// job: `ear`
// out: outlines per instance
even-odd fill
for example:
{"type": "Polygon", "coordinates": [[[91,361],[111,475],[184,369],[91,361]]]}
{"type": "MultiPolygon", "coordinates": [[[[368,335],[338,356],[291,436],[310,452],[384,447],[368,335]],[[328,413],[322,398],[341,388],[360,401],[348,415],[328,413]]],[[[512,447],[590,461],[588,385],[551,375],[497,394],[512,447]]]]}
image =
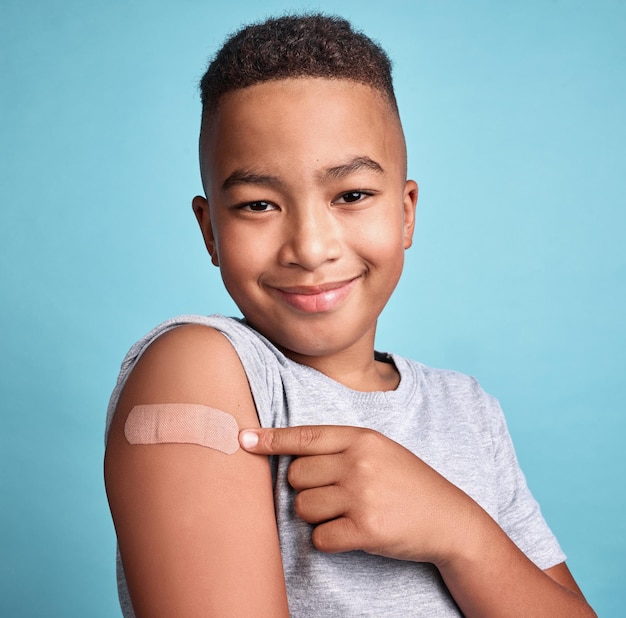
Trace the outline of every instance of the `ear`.
{"type": "Polygon", "coordinates": [[[219,266],[219,262],[216,242],[212,227],[209,210],[209,204],[205,197],[197,196],[192,199],[192,207],[202,233],[207,250],[211,257],[211,261],[215,266],[219,266]]]}
{"type": "Polygon", "coordinates": [[[404,249],[411,248],[415,226],[415,215],[418,196],[418,186],[416,182],[412,180],[407,180],[405,186],[403,197],[403,206],[404,216],[403,231],[404,249]]]}

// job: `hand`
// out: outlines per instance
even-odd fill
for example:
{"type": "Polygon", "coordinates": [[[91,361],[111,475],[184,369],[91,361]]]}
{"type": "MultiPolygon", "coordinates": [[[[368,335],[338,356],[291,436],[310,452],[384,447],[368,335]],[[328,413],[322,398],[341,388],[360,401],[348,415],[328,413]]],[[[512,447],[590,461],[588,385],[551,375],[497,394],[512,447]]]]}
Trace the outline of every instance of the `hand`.
{"type": "Polygon", "coordinates": [[[296,513],[306,522],[316,525],[312,537],[313,544],[321,551],[330,553],[360,550],[397,559],[438,563],[449,559],[465,536],[468,524],[477,506],[470,498],[407,449],[374,430],[343,426],[298,426],[287,428],[245,430],[240,433],[240,445],[246,450],[254,454],[296,456],[288,470],[288,482],[299,492],[295,501],[296,513]]]}

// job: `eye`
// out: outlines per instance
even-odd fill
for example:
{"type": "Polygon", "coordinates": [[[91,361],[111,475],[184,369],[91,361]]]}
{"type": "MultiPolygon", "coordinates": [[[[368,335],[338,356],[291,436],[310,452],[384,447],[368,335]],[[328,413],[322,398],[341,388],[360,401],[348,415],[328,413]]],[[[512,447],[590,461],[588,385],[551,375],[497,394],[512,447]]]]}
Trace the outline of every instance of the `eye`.
{"type": "Polygon", "coordinates": [[[335,203],[355,203],[360,201],[367,197],[372,195],[372,193],[365,191],[360,191],[356,190],[340,194],[337,199],[334,200],[335,203]]]}
{"type": "Polygon", "coordinates": [[[256,201],[243,204],[238,207],[241,210],[255,212],[265,212],[273,210],[277,208],[274,204],[266,201],[256,201]]]}

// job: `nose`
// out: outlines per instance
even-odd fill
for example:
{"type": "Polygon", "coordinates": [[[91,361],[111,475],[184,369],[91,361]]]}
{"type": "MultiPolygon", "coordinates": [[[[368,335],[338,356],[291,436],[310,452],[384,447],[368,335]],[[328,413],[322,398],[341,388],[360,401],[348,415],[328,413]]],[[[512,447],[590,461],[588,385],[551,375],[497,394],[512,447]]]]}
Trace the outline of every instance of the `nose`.
{"type": "Polygon", "coordinates": [[[291,266],[295,265],[310,271],[314,270],[327,262],[337,260],[341,254],[341,225],[330,208],[322,204],[309,204],[301,208],[294,208],[285,227],[285,236],[280,250],[279,259],[282,265],[291,266]]]}

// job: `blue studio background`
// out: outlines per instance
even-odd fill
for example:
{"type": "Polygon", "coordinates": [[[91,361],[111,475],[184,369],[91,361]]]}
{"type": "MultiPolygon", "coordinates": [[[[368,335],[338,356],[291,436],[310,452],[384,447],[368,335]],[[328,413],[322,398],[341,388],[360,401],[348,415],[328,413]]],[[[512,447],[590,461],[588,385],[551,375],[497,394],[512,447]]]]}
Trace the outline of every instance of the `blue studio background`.
{"type": "Polygon", "coordinates": [[[1,346],[0,511],[0,614],[4,616],[118,617],[114,572],[115,541],[102,482],[104,412],[122,358],[130,344],[159,321],[178,313],[236,312],[206,256],[189,204],[201,189],[195,156],[200,104],[196,86],[207,60],[226,35],[242,23],[289,9],[320,9],[344,15],[383,44],[395,62],[395,80],[409,147],[409,172],[420,184],[418,229],[401,285],[381,321],[377,347],[473,374],[502,401],[530,485],[569,557],[569,566],[600,616],[622,616],[626,602],[626,523],[623,377],[626,373],[625,216],[626,3],[619,1],[389,0],[385,3],[234,0],[228,3],[194,0],[163,1],[1,0],[0,11],[1,346]]]}

